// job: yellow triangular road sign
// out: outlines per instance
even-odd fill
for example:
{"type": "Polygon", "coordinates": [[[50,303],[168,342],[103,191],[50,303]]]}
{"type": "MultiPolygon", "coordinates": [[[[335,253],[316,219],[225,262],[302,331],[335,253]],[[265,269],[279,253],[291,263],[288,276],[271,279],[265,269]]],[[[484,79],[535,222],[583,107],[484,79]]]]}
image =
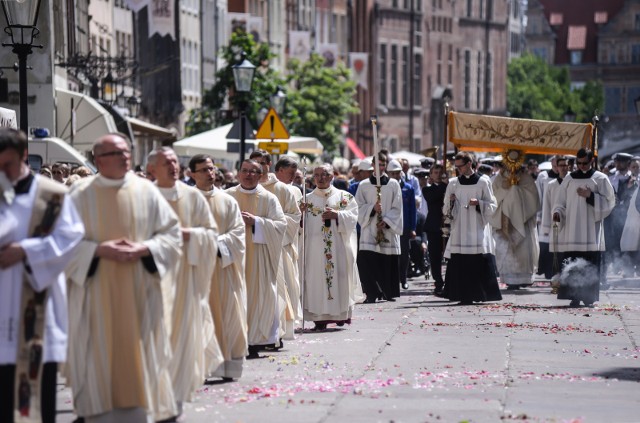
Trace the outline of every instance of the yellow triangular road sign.
{"type": "Polygon", "coordinates": [[[288,131],[273,108],[270,108],[269,112],[268,112],[255,135],[256,139],[289,139],[290,137],[288,131]]]}

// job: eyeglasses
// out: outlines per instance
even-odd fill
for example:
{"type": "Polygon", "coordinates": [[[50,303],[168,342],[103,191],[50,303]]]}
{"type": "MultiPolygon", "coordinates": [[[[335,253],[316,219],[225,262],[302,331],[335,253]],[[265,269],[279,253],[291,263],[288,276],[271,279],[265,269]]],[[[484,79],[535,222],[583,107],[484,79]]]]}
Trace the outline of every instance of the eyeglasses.
{"type": "Polygon", "coordinates": [[[461,165],[455,165],[455,164],[453,165],[457,168],[462,168],[471,162],[466,162],[468,163],[464,163],[461,165]]]}
{"type": "Polygon", "coordinates": [[[250,169],[244,169],[244,168],[240,170],[240,173],[245,174],[247,174],[253,176],[260,174],[262,172],[254,169],[248,170],[250,169]]]}
{"type": "Polygon", "coordinates": [[[214,167],[206,167],[194,171],[194,172],[199,173],[210,173],[216,170],[218,170],[214,167]]]}
{"type": "Polygon", "coordinates": [[[590,165],[590,161],[583,162],[579,161],[576,161],[576,164],[580,166],[583,165],[581,166],[586,165],[590,165]]]}
{"type": "Polygon", "coordinates": [[[128,150],[116,150],[114,151],[102,153],[96,156],[97,157],[101,157],[120,156],[127,156],[131,154],[132,153],[128,150]]]}
{"type": "Polygon", "coordinates": [[[557,164],[557,167],[568,167],[568,164],[564,163],[566,164],[557,164]]]}
{"type": "Polygon", "coordinates": [[[331,176],[333,176],[329,173],[325,172],[320,174],[313,174],[314,178],[322,179],[320,178],[327,178],[331,176]]]}

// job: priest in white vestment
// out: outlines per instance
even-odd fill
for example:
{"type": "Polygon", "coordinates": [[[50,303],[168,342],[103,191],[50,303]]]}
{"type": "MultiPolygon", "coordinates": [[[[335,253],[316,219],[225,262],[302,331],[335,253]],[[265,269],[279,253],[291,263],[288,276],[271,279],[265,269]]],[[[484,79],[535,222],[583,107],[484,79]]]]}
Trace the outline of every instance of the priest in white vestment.
{"type": "Polygon", "coordinates": [[[199,154],[192,157],[189,163],[190,172],[196,182],[196,186],[205,197],[213,214],[218,230],[216,263],[211,282],[209,302],[215,325],[216,335],[224,360],[217,367],[208,368],[208,377],[218,377],[228,381],[241,378],[248,350],[247,303],[244,273],[245,247],[245,227],[237,201],[228,194],[214,185],[215,177],[215,167],[210,156],[199,154]]]}
{"type": "Polygon", "coordinates": [[[277,275],[282,249],[282,242],[287,226],[287,221],[277,198],[258,183],[262,173],[261,164],[251,159],[243,161],[239,174],[240,185],[226,190],[238,202],[245,225],[246,252],[245,265],[245,275],[247,290],[249,358],[259,358],[258,351],[266,345],[275,345],[279,340],[280,320],[278,310],[277,275]]]}
{"type": "Polygon", "coordinates": [[[582,149],[577,152],[576,163],[579,169],[567,175],[560,187],[553,208],[553,220],[559,224],[560,229],[557,248],[564,256],[563,268],[579,259],[586,261],[581,277],[575,278],[570,277],[562,278],[558,293],[558,299],[571,299],[570,306],[578,307],[581,301],[588,306],[599,300],[600,283],[607,283],[601,262],[601,252],[605,251],[605,244],[603,222],[615,205],[615,195],[612,185],[606,175],[592,168],[593,151],[582,149]]]}
{"type": "Polygon", "coordinates": [[[497,202],[497,208],[490,220],[496,245],[495,253],[498,273],[502,282],[507,284],[507,290],[516,290],[522,287],[530,286],[533,282],[533,277],[538,261],[539,249],[537,233],[536,218],[537,213],[540,208],[538,193],[534,179],[524,168],[518,169],[514,179],[507,167],[503,167],[492,183],[493,192],[497,202]]]}
{"type": "Polygon", "coordinates": [[[152,152],[148,159],[149,169],[154,178],[157,187],[179,218],[183,240],[182,257],[170,275],[169,288],[174,290],[166,295],[172,302],[170,310],[171,325],[170,336],[173,354],[170,370],[174,386],[174,393],[180,413],[182,402],[192,400],[192,394],[204,383],[209,368],[218,366],[224,361],[215,334],[215,328],[209,303],[210,282],[216,262],[212,259],[217,255],[217,227],[205,198],[197,189],[178,181],[180,166],[177,156],[170,147],[160,147],[152,152]]]}
{"type": "Polygon", "coordinates": [[[620,244],[621,246],[621,251],[630,255],[632,259],[632,262],[637,276],[638,272],[638,266],[640,266],[640,197],[638,193],[640,189],[636,188],[631,198],[623,231],[620,244]]]}
{"type": "Polygon", "coordinates": [[[365,303],[375,303],[378,298],[393,301],[400,295],[399,258],[401,252],[400,243],[400,236],[403,232],[403,222],[402,195],[399,183],[385,173],[387,162],[387,156],[379,152],[373,166],[379,166],[380,174],[380,198],[378,194],[375,175],[361,181],[356,192],[355,198],[359,207],[358,214],[358,219],[361,229],[357,262],[363,290],[366,296],[365,303]]]}
{"type": "MultiPolygon", "coordinates": [[[[301,323],[302,319],[301,295],[299,267],[299,240],[301,232],[300,223],[295,228],[287,226],[287,231],[292,240],[288,247],[283,248],[283,257],[285,257],[282,261],[284,278],[287,285],[287,290],[293,313],[295,322],[301,323]],[[290,229],[293,232],[289,233],[290,229]]],[[[296,204],[300,204],[303,195],[301,189],[293,184],[295,176],[298,171],[298,164],[295,160],[288,156],[284,156],[279,159],[274,168],[275,174],[279,181],[285,184],[293,194],[296,204]]]]}
{"type": "Polygon", "coordinates": [[[31,174],[27,165],[27,136],[16,130],[3,127],[0,131],[0,227],[0,393],[0,421],[10,423],[16,421],[54,421],[56,416],[57,363],[66,362],[68,325],[65,268],[75,253],[84,233],[83,225],[64,185],[40,176],[31,174]],[[46,210],[58,210],[49,215],[46,210]]]}
{"type": "Polygon", "coordinates": [[[474,158],[469,152],[460,152],[455,157],[455,166],[460,176],[450,179],[445,194],[445,202],[442,213],[451,217],[451,229],[444,256],[450,259],[447,265],[443,296],[453,301],[460,301],[460,305],[469,305],[475,302],[502,300],[497,280],[493,257],[494,246],[490,228],[490,220],[497,207],[490,179],[475,172],[472,166],[474,158]]]}
{"type": "Polygon", "coordinates": [[[304,234],[305,238],[304,287],[304,319],[315,323],[315,330],[325,330],[328,324],[336,324],[340,326],[351,324],[351,320],[354,304],[363,300],[356,264],[357,244],[356,228],[358,213],[358,206],[354,198],[350,193],[335,188],[331,183],[333,179],[333,167],[327,164],[314,167],[313,174],[316,189],[307,195],[306,201],[301,207],[305,212],[305,222],[304,234]]]}
{"type": "MultiPolygon", "coordinates": [[[[279,341],[275,344],[276,349],[283,346],[282,339],[294,340],[294,328],[295,320],[300,318],[293,305],[298,306],[299,301],[291,299],[295,295],[299,296],[299,283],[296,279],[297,275],[292,270],[295,265],[294,258],[297,254],[294,250],[297,246],[294,242],[300,225],[301,213],[295,196],[288,185],[280,181],[275,174],[269,172],[271,164],[271,155],[263,150],[258,150],[251,153],[250,158],[255,160],[262,165],[262,176],[259,182],[265,189],[276,196],[286,217],[287,225],[283,240],[282,252],[277,275],[278,297],[278,312],[280,321],[279,334],[279,341]]],[[[297,165],[293,159],[285,156],[279,163],[279,171],[285,162],[295,172],[297,165]]]]}
{"type": "Polygon", "coordinates": [[[171,349],[163,315],[163,292],[161,281],[177,264],[181,256],[182,238],[178,218],[153,183],[130,172],[130,143],[122,134],[108,134],[97,140],[93,151],[99,175],[74,183],[71,195],[85,226],[85,237],[69,271],[69,370],[75,411],[88,422],[123,422],[166,419],[178,415],[169,370],[171,349]]]}

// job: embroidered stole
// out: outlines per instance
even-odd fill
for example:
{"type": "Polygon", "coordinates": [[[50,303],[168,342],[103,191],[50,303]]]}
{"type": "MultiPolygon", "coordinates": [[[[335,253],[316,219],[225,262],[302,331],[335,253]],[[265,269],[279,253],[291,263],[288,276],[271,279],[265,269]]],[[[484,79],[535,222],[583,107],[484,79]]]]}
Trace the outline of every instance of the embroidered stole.
{"type": "MultiPolygon", "coordinates": [[[[16,417],[16,422],[41,422],[40,406],[43,348],[45,324],[45,313],[48,296],[47,290],[36,292],[27,279],[27,273],[31,272],[29,265],[25,261],[25,271],[20,305],[21,315],[18,336],[18,349],[16,365],[15,390],[15,409],[18,413],[16,417]]],[[[31,237],[44,237],[50,234],[60,213],[64,197],[67,191],[66,187],[61,184],[39,177],[28,232],[31,237]]]]}

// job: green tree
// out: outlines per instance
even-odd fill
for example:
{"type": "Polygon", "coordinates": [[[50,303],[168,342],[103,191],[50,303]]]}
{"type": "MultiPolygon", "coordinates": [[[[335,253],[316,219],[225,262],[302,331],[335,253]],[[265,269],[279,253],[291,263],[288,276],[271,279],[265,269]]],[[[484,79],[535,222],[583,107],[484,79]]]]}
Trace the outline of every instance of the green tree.
{"type": "Polygon", "coordinates": [[[355,99],[356,89],[356,83],[351,79],[350,70],[340,63],[334,68],[326,67],[324,58],[318,54],[313,53],[308,61],[302,63],[295,59],[290,61],[288,65],[289,74],[288,79],[288,84],[292,89],[287,99],[287,110],[286,117],[290,132],[318,138],[327,152],[332,153],[342,141],[341,127],[346,117],[350,114],[359,113],[359,108],[355,99]]]}
{"type": "Polygon", "coordinates": [[[521,57],[511,61],[508,66],[507,97],[507,109],[512,117],[537,119],[555,121],[563,121],[566,113],[571,110],[576,116],[576,122],[589,122],[595,110],[602,110],[603,102],[603,91],[601,83],[597,81],[590,81],[581,88],[571,89],[571,82],[568,67],[556,67],[547,65],[542,59],[530,54],[526,54],[521,57]]]}
{"type": "Polygon", "coordinates": [[[191,111],[187,126],[187,130],[190,135],[230,122],[230,118],[218,118],[215,112],[223,107],[228,98],[231,108],[236,108],[243,102],[248,105],[247,115],[255,129],[261,122],[257,121],[258,110],[269,106],[271,97],[281,85],[287,92],[287,100],[284,115],[280,117],[291,134],[317,137],[328,153],[334,152],[341,141],[341,125],[350,113],[358,113],[358,106],[355,100],[356,84],[350,77],[349,70],[341,63],[334,68],[324,67],[324,58],[314,53],[307,62],[303,63],[293,60],[288,64],[288,75],[284,76],[269,67],[269,62],[275,57],[266,43],[256,43],[251,35],[241,31],[233,32],[229,45],[223,49],[222,55],[228,65],[216,72],[216,84],[204,94],[202,109],[191,111]],[[234,81],[232,66],[240,62],[242,51],[257,68],[255,74],[251,93],[234,93],[234,81]]]}

